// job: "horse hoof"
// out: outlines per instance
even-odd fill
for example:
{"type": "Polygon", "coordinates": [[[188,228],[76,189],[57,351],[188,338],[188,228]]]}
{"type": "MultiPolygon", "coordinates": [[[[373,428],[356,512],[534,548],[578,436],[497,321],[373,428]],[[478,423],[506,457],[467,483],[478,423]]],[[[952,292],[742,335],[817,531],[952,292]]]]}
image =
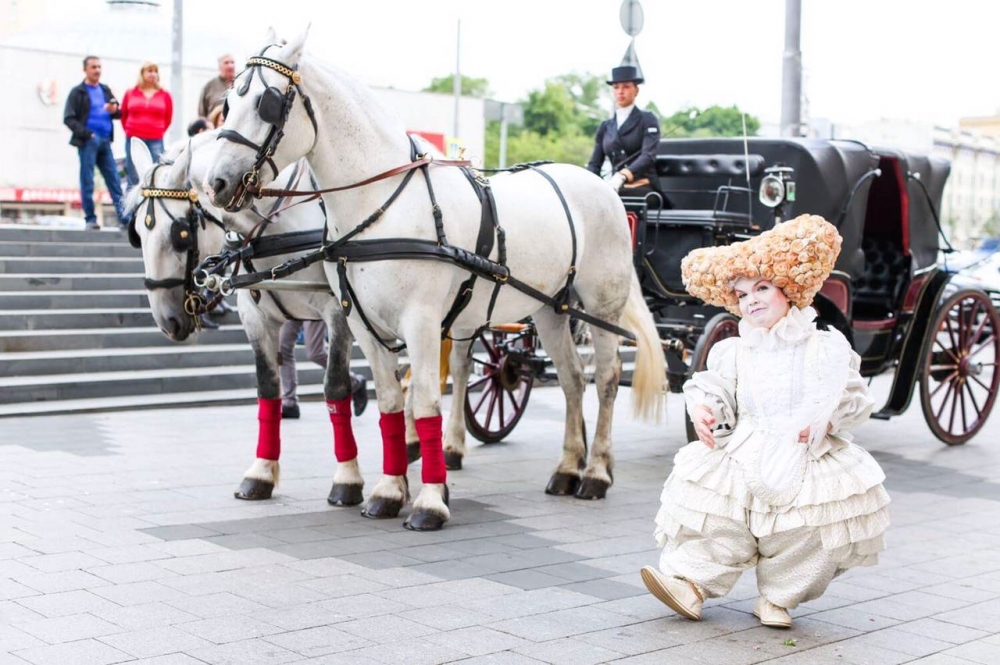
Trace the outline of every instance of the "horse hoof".
{"type": "Polygon", "coordinates": [[[406,444],[407,450],[408,460],[410,464],[411,464],[421,459],[421,453],[419,441],[414,442],[409,442],[406,444]]]}
{"type": "Polygon", "coordinates": [[[582,482],[575,492],[575,497],[584,500],[599,500],[605,498],[607,491],[611,484],[604,480],[593,478],[584,478],[582,482]]]}
{"type": "Polygon", "coordinates": [[[234,492],[234,497],[238,499],[253,501],[271,499],[274,488],[274,484],[260,479],[252,478],[244,478],[238,490],[234,492]]]}
{"type": "Polygon", "coordinates": [[[579,476],[562,472],[555,472],[551,478],[544,492],[549,495],[566,496],[572,495],[577,492],[581,482],[579,476]]]}
{"type": "Polygon", "coordinates": [[[334,483],[327,499],[328,503],[333,506],[354,506],[363,503],[363,486],[356,484],[342,484],[334,483]]]}
{"type": "Polygon", "coordinates": [[[450,471],[455,470],[462,470],[463,456],[461,453],[449,451],[444,451],[444,457],[446,469],[450,471]]]}
{"type": "Polygon", "coordinates": [[[416,531],[434,531],[442,529],[446,521],[445,517],[439,513],[428,511],[419,511],[411,514],[404,522],[404,527],[409,530],[416,531]]]}
{"type": "Polygon", "coordinates": [[[361,516],[373,519],[385,519],[397,517],[404,504],[402,500],[398,499],[391,499],[379,497],[371,497],[366,504],[361,507],[361,516]]]}

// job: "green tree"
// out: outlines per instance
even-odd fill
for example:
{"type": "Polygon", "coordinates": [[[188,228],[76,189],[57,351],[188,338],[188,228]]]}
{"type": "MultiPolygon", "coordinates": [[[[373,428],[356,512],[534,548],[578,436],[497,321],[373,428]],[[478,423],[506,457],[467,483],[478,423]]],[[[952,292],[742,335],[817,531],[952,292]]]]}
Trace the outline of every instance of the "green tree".
{"type": "MultiPolygon", "coordinates": [[[[461,95],[476,98],[486,98],[491,96],[492,92],[489,88],[489,83],[487,79],[483,78],[475,78],[461,75],[461,95]]],[[[454,73],[443,77],[436,78],[422,91],[437,93],[453,94],[454,88],[454,73]]]]}
{"type": "MultiPolygon", "coordinates": [[[[703,109],[695,107],[679,110],[663,121],[662,135],[680,137],[731,137],[743,135],[742,113],[736,105],[725,107],[716,105],[703,109]]],[[[754,116],[746,115],[746,129],[749,136],[756,135],[760,127],[760,121],[754,116]]]]}
{"type": "Polygon", "coordinates": [[[530,91],[526,99],[522,101],[524,108],[524,128],[528,131],[544,136],[550,133],[559,134],[568,130],[570,126],[574,124],[575,108],[575,103],[566,87],[551,80],[546,82],[543,89],[530,91]]]}

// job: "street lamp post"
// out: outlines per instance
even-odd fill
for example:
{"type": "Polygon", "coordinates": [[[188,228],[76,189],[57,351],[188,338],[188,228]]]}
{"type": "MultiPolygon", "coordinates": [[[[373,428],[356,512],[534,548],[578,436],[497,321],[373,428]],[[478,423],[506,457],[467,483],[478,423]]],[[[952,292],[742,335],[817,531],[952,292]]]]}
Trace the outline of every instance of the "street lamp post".
{"type": "Polygon", "coordinates": [[[801,126],[801,94],[802,62],[800,46],[801,10],[801,0],[786,0],[785,27],[785,47],[783,55],[783,70],[781,136],[797,137],[802,135],[801,126]]]}

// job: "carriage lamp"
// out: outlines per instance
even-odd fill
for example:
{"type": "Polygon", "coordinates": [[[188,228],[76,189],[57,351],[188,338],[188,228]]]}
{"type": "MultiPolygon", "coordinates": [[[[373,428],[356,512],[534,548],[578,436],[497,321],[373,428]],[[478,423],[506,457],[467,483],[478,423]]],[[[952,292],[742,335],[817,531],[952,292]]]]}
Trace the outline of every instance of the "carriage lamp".
{"type": "Polygon", "coordinates": [[[759,196],[760,201],[766,206],[772,208],[776,207],[783,202],[785,194],[785,189],[780,177],[773,175],[766,175],[761,182],[759,196]]]}
{"type": "Polygon", "coordinates": [[[775,166],[765,169],[765,175],[761,181],[759,195],[760,202],[769,208],[776,208],[787,202],[794,202],[796,197],[796,187],[793,179],[794,169],[787,166],[775,166]]]}

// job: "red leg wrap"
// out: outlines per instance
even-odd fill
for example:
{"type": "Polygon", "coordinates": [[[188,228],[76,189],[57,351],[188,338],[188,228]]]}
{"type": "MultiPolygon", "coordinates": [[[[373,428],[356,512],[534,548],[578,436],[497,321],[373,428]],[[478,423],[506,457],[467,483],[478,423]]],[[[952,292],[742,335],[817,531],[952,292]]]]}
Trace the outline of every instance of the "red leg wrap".
{"type": "Polygon", "coordinates": [[[280,441],[280,434],[281,412],[282,403],[281,399],[270,399],[258,398],[258,413],[259,429],[257,449],[257,458],[275,461],[279,459],[281,446],[280,441]]]}
{"type": "Polygon", "coordinates": [[[415,424],[420,442],[422,461],[422,483],[441,484],[446,482],[446,468],[444,458],[442,440],[442,416],[438,416],[416,419],[415,424]]]}
{"type": "Polygon", "coordinates": [[[333,430],[335,455],[338,462],[347,462],[357,458],[357,447],[351,424],[352,410],[352,399],[349,397],[342,400],[336,401],[326,400],[329,415],[333,430]]]}
{"type": "Polygon", "coordinates": [[[381,413],[379,423],[383,440],[383,471],[385,475],[398,476],[406,475],[408,460],[405,435],[405,420],[403,410],[393,413],[381,413]]]}

